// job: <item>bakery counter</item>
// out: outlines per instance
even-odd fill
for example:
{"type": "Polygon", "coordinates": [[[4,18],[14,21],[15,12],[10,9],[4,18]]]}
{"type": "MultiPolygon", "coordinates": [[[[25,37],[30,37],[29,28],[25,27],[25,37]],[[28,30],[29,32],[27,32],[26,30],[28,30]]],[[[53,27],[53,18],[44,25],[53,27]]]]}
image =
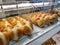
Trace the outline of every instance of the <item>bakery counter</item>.
{"type": "Polygon", "coordinates": [[[34,29],[34,31],[33,31],[31,36],[30,37],[28,36],[24,36],[18,41],[20,42],[15,43],[17,42],[11,41],[10,40],[10,45],[40,45],[50,38],[58,32],[60,31],[60,22],[59,21],[54,24],[44,28],[37,27],[36,25],[33,25],[34,29]]]}

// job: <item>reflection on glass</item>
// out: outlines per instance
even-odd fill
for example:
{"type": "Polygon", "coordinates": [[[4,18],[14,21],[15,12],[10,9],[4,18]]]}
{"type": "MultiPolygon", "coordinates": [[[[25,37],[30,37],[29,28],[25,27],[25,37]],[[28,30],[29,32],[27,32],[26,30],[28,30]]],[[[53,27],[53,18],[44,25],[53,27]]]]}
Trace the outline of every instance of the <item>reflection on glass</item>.
{"type": "Polygon", "coordinates": [[[3,9],[15,8],[16,8],[16,5],[3,5],[3,7],[2,5],[3,9]]]}

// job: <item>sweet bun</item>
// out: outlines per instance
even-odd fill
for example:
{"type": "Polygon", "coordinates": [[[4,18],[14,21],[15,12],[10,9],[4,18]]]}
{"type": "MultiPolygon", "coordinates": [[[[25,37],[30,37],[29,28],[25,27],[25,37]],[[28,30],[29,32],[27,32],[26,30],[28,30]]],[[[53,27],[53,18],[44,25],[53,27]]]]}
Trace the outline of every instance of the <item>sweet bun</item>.
{"type": "Polygon", "coordinates": [[[9,37],[8,32],[0,32],[0,45],[9,45],[9,37]]]}
{"type": "MultiPolygon", "coordinates": [[[[55,12],[55,14],[53,14],[42,12],[34,12],[34,13],[30,15],[30,13],[28,17],[28,14],[21,16],[24,18],[29,19],[32,23],[41,27],[44,27],[46,25],[50,25],[52,23],[56,22],[58,20],[58,16],[55,12]]],[[[50,11],[49,10],[49,12],[50,12],[50,11]]]]}

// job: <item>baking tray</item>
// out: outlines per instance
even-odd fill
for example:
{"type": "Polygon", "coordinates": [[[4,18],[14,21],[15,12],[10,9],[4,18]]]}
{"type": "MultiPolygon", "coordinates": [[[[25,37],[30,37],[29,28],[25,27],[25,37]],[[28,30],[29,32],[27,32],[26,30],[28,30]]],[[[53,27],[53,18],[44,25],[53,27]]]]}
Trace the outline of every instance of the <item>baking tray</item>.
{"type": "Polygon", "coordinates": [[[49,31],[50,31],[54,28],[56,28],[56,26],[60,25],[60,21],[59,21],[55,23],[54,24],[44,28],[41,28],[35,25],[33,25],[34,29],[33,30],[35,31],[33,31],[31,36],[24,35],[22,38],[20,38],[18,42],[12,41],[10,41],[9,45],[25,45],[33,41],[39,37],[39,36],[43,36],[45,34],[49,31]]]}

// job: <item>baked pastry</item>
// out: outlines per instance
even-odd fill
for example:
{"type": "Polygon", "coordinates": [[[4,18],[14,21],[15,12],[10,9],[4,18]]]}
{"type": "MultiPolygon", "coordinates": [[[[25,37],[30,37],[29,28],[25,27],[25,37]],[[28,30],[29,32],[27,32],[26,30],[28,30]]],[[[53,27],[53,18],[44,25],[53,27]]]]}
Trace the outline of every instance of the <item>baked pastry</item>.
{"type": "MultiPolygon", "coordinates": [[[[15,40],[19,40],[17,39],[23,36],[23,30],[19,29],[16,27],[15,27],[8,22],[7,19],[2,19],[2,21],[0,21],[1,24],[0,25],[1,30],[0,31],[3,32],[5,31],[8,32],[10,39],[15,40]]],[[[13,24],[14,24],[14,23],[13,22],[13,24]]]]}
{"type": "Polygon", "coordinates": [[[1,19],[0,22],[0,32],[6,32],[4,31],[8,32],[9,38],[9,40],[15,40],[16,41],[24,35],[24,34],[31,35],[33,30],[33,26],[31,22],[22,18],[18,16],[14,16],[16,17],[10,17],[6,19],[1,19]]]}
{"type": "MultiPolygon", "coordinates": [[[[13,17],[18,21],[20,22],[20,24],[24,31],[24,34],[30,35],[31,33],[32,35],[33,27],[32,23],[28,20],[26,20],[18,16],[13,17]]],[[[19,24],[18,23],[18,25],[19,25],[19,24]]]]}
{"type": "Polygon", "coordinates": [[[0,32],[0,45],[9,45],[9,37],[8,32],[0,32]]]}
{"type": "Polygon", "coordinates": [[[58,20],[58,18],[57,14],[52,14],[52,16],[50,16],[50,22],[54,22],[58,20]]]}
{"type": "Polygon", "coordinates": [[[9,45],[9,41],[12,40],[18,41],[18,39],[22,37],[24,34],[29,35],[31,35],[33,30],[33,26],[31,22],[28,20],[22,18],[18,16],[14,16],[16,17],[10,17],[5,19],[1,19],[0,22],[0,45],[9,45]]]}
{"type": "Polygon", "coordinates": [[[34,12],[34,13],[30,15],[30,14],[23,15],[22,17],[29,20],[36,25],[41,26],[39,27],[44,27],[46,25],[50,25],[52,21],[52,23],[53,23],[57,21],[58,19],[58,15],[57,14],[53,14],[42,12],[34,12]],[[29,15],[29,16],[28,17],[28,15],[29,15]]]}
{"type": "Polygon", "coordinates": [[[1,32],[5,31],[5,28],[10,27],[8,28],[12,28],[12,25],[8,23],[9,22],[5,19],[1,19],[0,22],[0,30],[1,32]]]}
{"type": "Polygon", "coordinates": [[[18,23],[16,22],[17,20],[12,17],[8,17],[10,18],[7,18],[8,23],[10,23],[13,27],[18,23]]]}
{"type": "Polygon", "coordinates": [[[52,14],[50,13],[54,14],[58,14],[56,15],[60,16],[60,11],[54,9],[52,12],[50,8],[49,10],[44,11],[47,13],[48,13],[52,14]]]}
{"type": "Polygon", "coordinates": [[[56,41],[52,38],[50,38],[50,39],[43,43],[42,45],[56,45],[56,41]]]}

